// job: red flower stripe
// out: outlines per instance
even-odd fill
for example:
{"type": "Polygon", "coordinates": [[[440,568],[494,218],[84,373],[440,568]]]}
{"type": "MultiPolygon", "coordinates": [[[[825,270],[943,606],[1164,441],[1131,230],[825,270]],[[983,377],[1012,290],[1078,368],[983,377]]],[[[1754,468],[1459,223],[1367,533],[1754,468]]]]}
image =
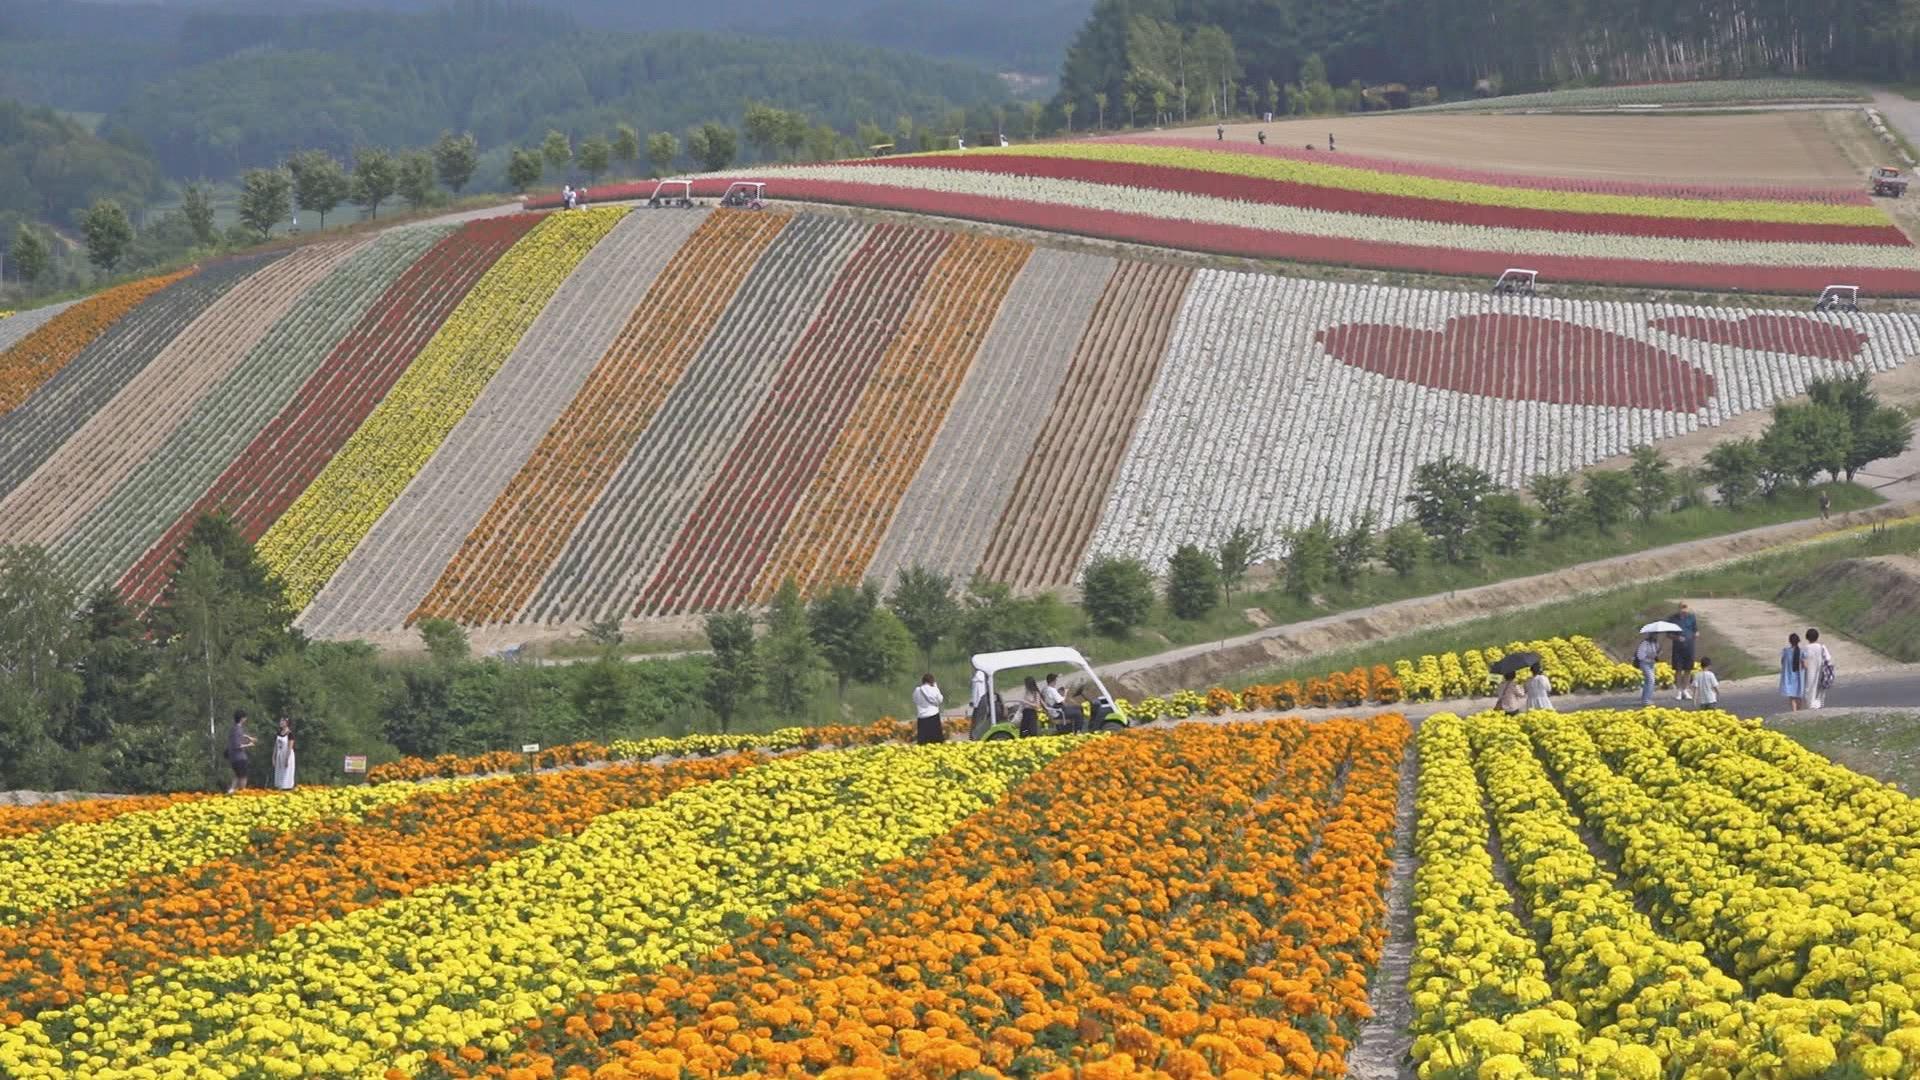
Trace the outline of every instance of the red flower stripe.
{"type": "Polygon", "coordinates": [[[1796,315],[1767,314],[1747,316],[1739,319],[1711,319],[1699,316],[1672,316],[1649,321],[1649,327],[1687,338],[1759,351],[1786,353],[1841,363],[1851,363],[1869,341],[1869,336],[1851,328],[1796,315]]]}
{"type": "MultiPolygon", "coordinates": [[[[1355,154],[1344,151],[1332,153],[1271,145],[1236,143],[1230,144],[1230,152],[1352,167],[1388,173],[1516,188],[1584,193],[1727,201],[1755,200],[1823,203],[1835,205],[1871,205],[1871,199],[1863,189],[1836,186],[1734,185],[1643,182],[1535,175],[1466,169],[1355,154]]],[[[1135,136],[1116,136],[1093,141],[1221,152],[1223,144],[1211,139],[1148,139],[1135,136]]]]}
{"type": "MultiPolygon", "coordinates": [[[[1598,234],[1712,240],[1911,246],[1905,234],[1891,223],[1875,226],[1674,218],[1506,207],[1374,193],[1168,166],[1028,155],[983,153],[937,158],[886,158],[850,163],[873,167],[930,166],[952,170],[1089,182],[1343,213],[1480,226],[1598,234]]],[[[775,187],[776,195],[788,186],[784,181],[775,187]]]]}
{"type": "Polygon", "coordinates": [[[131,604],[151,604],[159,598],[191,526],[201,514],[225,508],[249,541],[257,541],[340,449],[484,271],[539,221],[539,215],[521,214],[475,220],[439,242],[404,272],[332,351],[283,410],[239,454],[195,505],[120,579],[119,589],[131,604]]]}
{"type": "Polygon", "coordinates": [[[1513,265],[1536,269],[1549,280],[1779,294],[1813,294],[1832,282],[1856,284],[1876,296],[1920,296],[1920,271],[1876,268],[1728,266],[1575,256],[1526,256],[1312,236],[1027,201],[830,181],[782,180],[778,194],[783,198],[937,215],[1179,249],[1247,257],[1490,278],[1513,265]]]}
{"type": "Polygon", "coordinates": [[[816,318],[781,369],[768,394],[679,534],[659,570],[641,593],[635,612],[671,612],[732,607],[743,602],[763,562],[901,325],[923,281],[954,235],[941,230],[878,226],[842,270],[816,318]]]}

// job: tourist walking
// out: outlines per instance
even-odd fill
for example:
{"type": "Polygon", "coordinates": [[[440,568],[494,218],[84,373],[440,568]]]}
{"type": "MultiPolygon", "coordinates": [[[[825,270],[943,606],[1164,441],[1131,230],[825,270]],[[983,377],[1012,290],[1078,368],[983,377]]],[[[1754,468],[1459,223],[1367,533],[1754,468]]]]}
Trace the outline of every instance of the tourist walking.
{"type": "Polygon", "coordinates": [[[1819,501],[1820,518],[1824,521],[1830,519],[1831,500],[1831,496],[1828,490],[1823,489],[1820,494],[1819,501]]]}
{"type": "Polygon", "coordinates": [[[1525,706],[1528,711],[1541,710],[1556,711],[1551,701],[1551,680],[1545,675],[1543,662],[1537,661],[1531,667],[1531,677],[1525,682],[1525,706]]]}
{"type": "Polygon", "coordinates": [[[1699,670],[1695,680],[1697,695],[1696,703],[1698,708],[1710,708],[1717,704],[1719,680],[1711,668],[1711,661],[1709,657],[1701,657],[1699,661],[1699,670]]]}
{"type": "Polygon", "coordinates": [[[1217,126],[1216,131],[1216,137],[1217,141],[1224,141],[1224,126],[1217,126]]]}
{"type": "Polygon", "coordinates": [[[277,733],[274,741],[272,763],[272,786],[279,790],[292,790],[295,786],[296,758],[290,719],[284,716],[279,719],[277,733]]]}
{"type": "Polygon", "coordinates": [[[243,710],[235,710],[227,741],[226,756],[233,773],[228,790],[229,795],[246,787],[249,758],[248,751],[256,744],[256,740],[246,731],[247,713],[243,710]]]}
{"type": "Polygon", "coordinates": [[[1697,616],[1691,612],[1687,603],[1682,602],[1675,613],[1668,620],[1681,628],[1675,636],[1671,648],[1676,688],[1675,700],[1690,700],[1693,695],[1693,683],[1694,658],[1698,624],[1697,616]]]}
{"type": "Polygon", "coordinates": [[[916,719],[916,744],[922,744],[944,742],[944,730],[941,713],[944,697],[931,672],[924,674],[911,695],[916,719]]]}
{"type": "Polygon", "coordinates": [[[1525,709],[1525,693],[1517,681],[1515,673],[1509,672],[1505,676],[1496,700],[1496,708],[1509,715],[1516,715],[1525,709]]]}
{"type": "Polygon", "coordinates": [[[1832,687],[1835,672],[1830,649],[1820,641],[1820,632],[1815,628],[1808,628],[1805,635],[1803,678],[1803,698],[1808,708],[1819,709],[1823,707],[1825,693],[1832,687]]]}
{"type": "Polygon", "coordinates": [[[1635,662],[1642,675],[1641,707],[1650,707],[1653,701],[1656,682],[1656,664],[1659,652],[1657,634],[1648,633],[1637,647],[1635,654],[1635,662]]]}
{"type": "Polygon", "coordinates": [[[1805,658],[1800,636],[1796,633],[1789,633],[1788,644],[1782,651],[1780,661],[1779,693],[1789,700],[1792,711],[1798,711],[1803,707],[1805,688],[1805,658]]]}

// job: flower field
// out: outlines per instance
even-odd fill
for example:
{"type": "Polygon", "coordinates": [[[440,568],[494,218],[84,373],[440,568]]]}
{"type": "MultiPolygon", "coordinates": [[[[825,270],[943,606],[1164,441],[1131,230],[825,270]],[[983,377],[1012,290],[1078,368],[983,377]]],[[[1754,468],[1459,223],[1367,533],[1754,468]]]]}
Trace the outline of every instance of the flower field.
{"type": "Polygon", "coordinates": [[[0,330],[0,345],[6,348],[0,355],[0,416],[10,412],[60,371],[112,325],[150,297],[192,272],[184,271],[117,286],[72,304],[53,306],[10,318],[0,330]]]}
{"type": "MultiPolygon", "coordinates": [[[[759,170],[775,197],[924,213],[1214,253],[1492,278],[1507,266],[1526,265],[1554,280],[1810,294],[1841,278],[1880,294],[1920,295],[1920,255],[1897,227],[1859,191],[1767,189],[1713,193],[1619,186],[1606,190],[1406,166],[1263,147],[1254,150],[1183,140],[1132,141],[1122,138],[924,154],[759,170]]],[[[738,172],[695,184],[697,194],[716,195],[738,172]]]]}
{"type": "Polygon", "coordinates": [[[1862,99],[1859,86],[1811,79],[1757,78],[1730,80],[1713,80],[1570,89],[1500,96],[1428,106],[1422,111],[1449,112],[1551,108],[1603,108],[1627,105],[1705,105],[1739,103],[1831,100],[1854,101],[1862,99]]]}
{"type": "Polygon", "coordinates": [[[182,800],[113,813],[32,811],[34,829],[0,842],[0,858],[18,872],[8,897],[33,897],[0,924],[0,1065],[9,1076],[242,1075],[453,1076],[495,1067],[553,1076],[576,1064],[606,1076],[653,1075],[668,1064],[700,1074],[819,1074],[835,1064],[900,1073],[1031,1075],[1075,1065],[1117,1072],[1158,1062],[1173,1075],[1342,1075],[1387,932],[1385,887],[1406,722],[1391,717],[1310,725],[1292,720],[982,745],[880,746],[769,758],[761,754],[504,778],[182,800]]]}
{"type": "Polygon", "coordinates": [[[1654,1077],[1671,1075],[1911,1077],[1920,1069],[1920,1013],[1914,1009],[1913,886],[1905,870],[1918,813],[1912,799],[1806,751],[1782,736],[1717,712],[1438,715],[1421,726],[1413,975],[1414,1055],[1421,1077],[1654,1077]]]}

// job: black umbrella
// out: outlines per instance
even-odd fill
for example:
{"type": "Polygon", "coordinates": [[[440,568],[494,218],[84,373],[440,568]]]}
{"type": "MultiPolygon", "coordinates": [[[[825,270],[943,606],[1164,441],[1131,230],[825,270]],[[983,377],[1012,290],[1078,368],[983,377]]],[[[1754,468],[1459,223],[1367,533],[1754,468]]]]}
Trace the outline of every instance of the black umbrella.
{"type": "Polygon", "coordinates": [[[1499,675],[1515,674],[1524,669],[1528,669],[1541,660],[1540,654],[1532,651],[1520,651],[1507,654],[1488,666],[1492,672],[1499,675]]]}

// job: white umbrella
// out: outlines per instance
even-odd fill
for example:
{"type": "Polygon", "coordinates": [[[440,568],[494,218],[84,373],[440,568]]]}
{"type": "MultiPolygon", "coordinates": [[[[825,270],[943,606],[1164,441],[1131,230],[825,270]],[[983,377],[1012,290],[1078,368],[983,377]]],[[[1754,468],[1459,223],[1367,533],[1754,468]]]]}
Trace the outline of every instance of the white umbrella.
{"type": "Polygon", "coordinates": [[[1679,626],[1669,621],[1655,621],[1644,626],[1640,629],[1640,633],[1681,633],[1685,631],[1679,626]]]}

